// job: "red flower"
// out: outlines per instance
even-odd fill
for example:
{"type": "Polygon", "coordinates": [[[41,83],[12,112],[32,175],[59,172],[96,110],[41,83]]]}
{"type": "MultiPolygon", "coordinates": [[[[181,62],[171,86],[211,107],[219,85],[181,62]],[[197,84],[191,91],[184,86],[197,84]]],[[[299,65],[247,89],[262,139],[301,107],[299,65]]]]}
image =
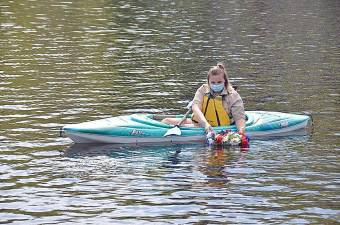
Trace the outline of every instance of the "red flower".
{"type": "Polygon", "coordinates": [[[221,144],[223,137],[225,136],[221,134],[217,134],[215,137],[215,141],[217,144],[221,144]]]}
{"type": "Polygon", "coordinates": [[[242,136],[242,138],[240,146],[243,148],[248,148],[249,146],[249,142],[247,136],[245,134],[241,134],[242,136]]]}

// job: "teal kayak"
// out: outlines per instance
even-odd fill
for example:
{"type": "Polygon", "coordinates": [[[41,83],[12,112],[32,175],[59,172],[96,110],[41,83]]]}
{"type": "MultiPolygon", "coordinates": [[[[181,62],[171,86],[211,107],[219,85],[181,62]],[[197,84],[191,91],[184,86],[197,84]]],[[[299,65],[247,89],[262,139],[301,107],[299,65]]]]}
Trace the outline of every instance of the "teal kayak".
{"type": "MultiPolygon", "coordinates": [[[[167,131],[174,127],[161,122],[161,119],[170,116],[155,114],[133,114],[114,117],[75,124],[66,125],[61,129],[66,135],[76,143],[145,143],[168,142],[178,142],[205,141],[205,136],[204,129],[200,127],[190,127],[180,126],[181,135],[164,136],[167,131]]],[[[252,139],[267,137],[288,136],[295,132],[307,129],[308,125],[311,121],[311,117],[307,115],[302,115],[278,112],[256,111],[246,111],[247,118],[246,125],[246,134],[252,139]]],[[[214,127],[215,132],[219,132],[223,130],[228,130],[235,131],[237,130],[235,125],[214,127]]],[[[181,118],[182,115],[177,115],[176,117],[181,118]]]]}

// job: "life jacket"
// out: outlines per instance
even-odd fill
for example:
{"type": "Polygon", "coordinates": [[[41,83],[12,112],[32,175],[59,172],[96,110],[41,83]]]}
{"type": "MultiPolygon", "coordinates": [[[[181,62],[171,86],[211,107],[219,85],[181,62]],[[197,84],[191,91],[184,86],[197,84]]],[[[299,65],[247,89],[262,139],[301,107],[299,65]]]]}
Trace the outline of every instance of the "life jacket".
{"type": "MultiPolygon", "coordinates": [[[[203,96],[202,108],[202,112],[204,115],[208,123],[212,126],[227,126],[231,124],[231,121],[228,113],[224,108],[222,103],[226,95],[213,97],[210,93],[207,93],[207,94],[203,96]]],[[[193,120],[195,121],[194,117],[193,115],[193,120]]]]}

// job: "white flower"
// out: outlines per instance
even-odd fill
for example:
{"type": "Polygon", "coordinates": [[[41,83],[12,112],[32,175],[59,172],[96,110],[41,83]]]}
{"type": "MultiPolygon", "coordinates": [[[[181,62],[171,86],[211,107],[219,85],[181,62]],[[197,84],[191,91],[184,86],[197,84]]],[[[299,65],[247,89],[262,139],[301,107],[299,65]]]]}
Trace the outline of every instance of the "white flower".
{"type": "Polygon", "coordinates": [[[242,136],[240,134],[233,132],[229,132],[222,140],[222,144],[229,145],[238,145],[240,144],[242,140],[242,136]]]}

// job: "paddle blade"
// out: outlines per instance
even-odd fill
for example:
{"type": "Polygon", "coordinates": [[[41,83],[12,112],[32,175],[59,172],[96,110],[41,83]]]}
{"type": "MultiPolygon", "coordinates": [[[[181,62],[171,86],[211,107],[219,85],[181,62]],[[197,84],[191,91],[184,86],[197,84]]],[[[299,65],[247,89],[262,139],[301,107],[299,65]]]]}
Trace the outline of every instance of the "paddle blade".
{"type": "Polygon", "coordinates": [[[170,129],[163,135],[164,137],[172,135],[181,135],[181,131],[179,127],[178,126],[177,124],[176,126],[170,129]]]}

